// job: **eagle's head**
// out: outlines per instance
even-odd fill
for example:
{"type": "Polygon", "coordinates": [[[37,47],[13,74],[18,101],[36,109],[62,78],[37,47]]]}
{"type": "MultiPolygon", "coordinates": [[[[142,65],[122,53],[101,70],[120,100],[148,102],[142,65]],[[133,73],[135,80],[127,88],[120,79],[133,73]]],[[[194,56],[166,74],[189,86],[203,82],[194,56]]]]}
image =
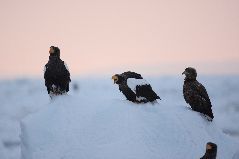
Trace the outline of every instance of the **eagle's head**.
{"type": "Polygon", "coordinates": [[[49,51],[49,55],[50,54],[54,56],[60,57],[60,49],[58,47],[52,46],[51,46],[49,51]]]}
{"type": "Polygon", "coordinates": [[[112,80],[114,80],[114,84],[121,84],[122,83],[124,79],[121,75],[117,74],[116,74],[112,76],[112,80]]]}
{"type": "Polygon", "coordinates": [[[209,142],[206,144],[206,153],[210,154],[216,157],[217,153],[217,145],[215,143],[209,142]]]}
{"type": "Polygon", "coordinates": [[[196,80],[197,74],[196,69],[191,67],[187,67],[183,73],[181,74],[183,74],[187,77],[185,78],[191,80],[196,80]]]}

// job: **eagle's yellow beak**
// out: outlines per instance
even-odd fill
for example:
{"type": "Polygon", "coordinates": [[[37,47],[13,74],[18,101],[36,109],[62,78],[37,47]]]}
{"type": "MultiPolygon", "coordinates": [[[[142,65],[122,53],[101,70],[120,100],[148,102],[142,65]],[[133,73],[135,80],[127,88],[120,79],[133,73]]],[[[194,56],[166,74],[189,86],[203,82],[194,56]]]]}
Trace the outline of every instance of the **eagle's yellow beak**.
{"type": "Polygon", "coordinates": [[[114,79],[114,84],[118,81],[118,77],[115,75],[113,76],[112,77],[113,81],[114,79]]]}

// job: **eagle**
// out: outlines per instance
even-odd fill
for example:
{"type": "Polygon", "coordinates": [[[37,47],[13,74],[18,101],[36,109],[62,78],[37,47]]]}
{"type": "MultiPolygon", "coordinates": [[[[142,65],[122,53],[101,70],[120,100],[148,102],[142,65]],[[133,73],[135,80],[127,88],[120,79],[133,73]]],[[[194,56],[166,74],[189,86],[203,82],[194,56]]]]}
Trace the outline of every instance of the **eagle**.
{"type": "Polygon", "coordinates": [[[135,103],[139,103],[156,102],[157,99],[161,99],[160,98],[152,89],[151,85],[145,80],[143,78],[140,74],[133,72],[129,71],[121,74],[116,74],[112,76],[113,81],[114,79],[114,84],[118,84],[119,88],[120,91],[124,94],[127,99],[128,100],[135,103]]]}
{"type": "Polygon", "coordinates": [[[68,68],[65,62],[61,60],[60,55],[60,50],[58,47],[52,46],[51,46],[49,52],[49,60],[47,64],[45,65],[44,72],[45,85],[47,88],[48,94],[49,94],[51,99],[56,96],[66,94],[69,90],[69,83],[71,82],[70,73],[68,68]]]}
{"type": "Polygon", "coordinates": [[[199,112],[205,115],[208,120],[211,122],[214,117],[212,110],[212,105],[210,99],[206,90],[204,86],[196,80],[197,74],[196,69],[191,67],[189,67],[185,69],[185,70],[182,74],[186,75],[185,76],[183,88],[183,93],[185,101],[191,106],[192,110],[199,112]]]}
{"type": "Polygon", "coordinates": [[[217,145],[215,143],[209,142],[206,144],[206,151],[203,157],[199,158],[202,159],[216,159],[217,153],[217,145]]]}

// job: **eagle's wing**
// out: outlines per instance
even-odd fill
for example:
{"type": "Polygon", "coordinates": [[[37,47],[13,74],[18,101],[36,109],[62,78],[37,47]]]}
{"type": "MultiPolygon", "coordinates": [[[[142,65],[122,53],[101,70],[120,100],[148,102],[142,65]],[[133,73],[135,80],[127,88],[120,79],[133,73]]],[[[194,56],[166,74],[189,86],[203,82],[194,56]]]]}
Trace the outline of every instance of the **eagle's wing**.
{"type": "Polygon", "coordinates": [[[141,75],[137,73],[129,71],[127,72],[125,72],[120,75],[122,76],[127,80],[129,78],[142,79],[143,79],[141,75]]]}
{"type": "Polygon", "coordinates": [[[160,98],[153,90],[150,84],[145,84],[147,85],[140,85],[136,86],[136,96],[138,97],[142,97],[146,99],[151,102],[155,101],[156,99],[160,99],[160,98]]]}
{"type": "Polygon", "coordinates": [[[136,95],[136,100],[139,102],[146,102],[150,101],[151,102],[157,100],[155,99],[160,99],[154,91],[153,91],[151,86],[146,80],[142,79],[128,78],[127,81],[127,85],[136,95]]]}
{"type": "Polygon", "coordinates": [[[197,82],[197,89],[200,96],[206,101],[207,105],[211,107],[211,102],[207,92],[205,88],[201,83],[197,82]]]}
{"type": "Polygon", "coordinates": [[[212,105],[211,104],[210,99],[204,86],[198,82],[197,81],[192,83],[186,87],[184,97],[185,95],[186,102],[190,104],[191,108],[196,111],[200,112],[204,114],[206,114],[213,118],[212,110],[211,109],[212,105]]]}

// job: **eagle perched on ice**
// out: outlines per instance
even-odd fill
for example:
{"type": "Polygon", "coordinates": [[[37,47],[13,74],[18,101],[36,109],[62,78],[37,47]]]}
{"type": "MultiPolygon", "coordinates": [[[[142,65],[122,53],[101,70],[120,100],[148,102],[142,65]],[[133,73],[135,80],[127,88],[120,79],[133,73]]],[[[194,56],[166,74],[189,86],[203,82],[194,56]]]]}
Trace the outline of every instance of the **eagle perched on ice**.
{"type": "Polygon", "coordinates": [[[204,86],[196,80],[197,74],[196,69],[192,68],[193,67],[189,67],[185,69],[185,71],[181,74],[184,74],[186,76],[184,80],[183,91],[184,98],[186,102],[187,103],[191,106],[192,110],[199,112],[207,116],[209,121],[213,121],[211,120],[215,117],[213,115],[211,102],[206,90],[204,86]]]}
{"type": "Polygon", "coordinates": [[[151,86],[147,81],[143,79],[141,75],[137,73],[128,71],[121,74],[116,74],[112,76],[112,78],[114,81],[114,83],[119,85],[119,90],[124,94],[127,99],[127,100],[131,101],[135,103],[140,103],[155,102],[156,100],[161,98],[153,91],[151,86]]]}

